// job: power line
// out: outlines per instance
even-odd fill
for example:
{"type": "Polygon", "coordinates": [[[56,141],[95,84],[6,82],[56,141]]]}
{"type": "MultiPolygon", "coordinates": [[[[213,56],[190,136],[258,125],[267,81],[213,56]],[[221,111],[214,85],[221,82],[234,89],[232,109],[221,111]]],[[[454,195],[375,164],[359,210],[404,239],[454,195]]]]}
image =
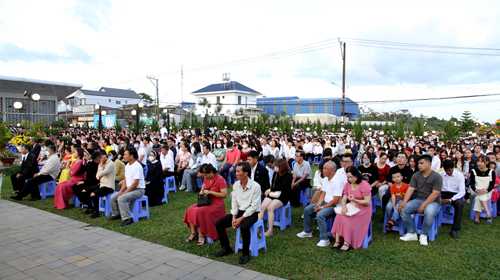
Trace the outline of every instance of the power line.
{"type": "MultiPolygon", "coordinates": [[[[491,94],[469,95],[463,96],[439,97],[431,98],[411,99],[391,100],[384,100],[362,101],[357,102],[345,100],[346,105],[361,104],[393,103],[415,102],[428,101],[444,100],[457,99],[472,98],[483,97],[500,96],[500,93],[495,93],[491,94]]],[[[271,100],[263,102],[274,102],[272,103],[268,103],[258,104],[258,103],[264,101],[257,101],[257,105],[258,106],[285,106],[283,105],[292,106],[314,106],[316,105],[321,106],[325,106],[325,101],[313,100],[313,102],[309,102],[304,100],[292,100],[284,102],[285,101],[275,102],[271,100]]],[[[221,103],[221,105],[231,106],[236,105],[242,105],[244,104],[230,103],[221,103]]],[[[174,105],[179,105],[182,103],[169,103],[167,104],[174,105]]],[[[339,103],[341,102],[341,98],[333,100],[335,101],[339,103]]],[[[328,102],[332,101],[332,99],[326,98],[324,99],[328,102]]],[[[162,103],[166,103],[168,102],[160,102],[162,103]]]]}

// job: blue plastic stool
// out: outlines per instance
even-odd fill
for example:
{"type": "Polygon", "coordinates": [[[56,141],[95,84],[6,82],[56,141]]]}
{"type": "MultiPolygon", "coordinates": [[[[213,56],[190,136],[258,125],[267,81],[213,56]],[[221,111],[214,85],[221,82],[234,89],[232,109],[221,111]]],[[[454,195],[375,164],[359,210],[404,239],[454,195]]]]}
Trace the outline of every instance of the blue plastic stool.
{"type": "Polygon", "coordinates": [[[205,243],[208,243],[206,244],[211,243],[209,244],[213,243],[214,240],[206,236],[205,237],[205,243]]]}
{"type": "Polygon", "coordinates": [[[195,179],[197,180],[198,188],[200,188],[201,190],[202,186],[202,183],[200,178],[195,179]]]}
{"type": "MultiPolygon", "coordinates": [[[[402,220],[403,219],[398,219],[395,224],[391,229],[391,231],[398,231],[400,235],[404,235],[406,229],[404,224],[402,220]]],[[[386,233],[386,226],[388,221],[386,216],[384,214],[383,232],[386,233]]]]}
{"type": "Polygon", "coordinates": [[[375,195],[374,196],[373,195],[371,199],[372,211],[372,217],[376,212],[376,195],[375,195]]]}
{"type": "MultiPolygon", "coordinates": [[[[267,252],[267,247],[265,237],[264,225],[263,220],[258,220],[250,229],[251,239],[249,248],[251,253],[251,256],[257,257],[258,255],[258,250],[262,248],[264,248],[267,252]],[[261,234],[261,238],[259,240],[258,235],[258,231],[260,227],[261,234]]],[[[236,252],[237,254],[239,249],[242,249],[243,245],[243,240],[240,240],[240,228],[238,228],[236,234],[235,254],[236,252]]]]}
{"type": "MultiPolygon", "coordinates": [[[[439,211],[438,213],[434,218],[434,222],[429,232],[429,236],[428,237],[430,241],[435,241],[435,237],[437,236],[438,232],[438,221],[439,211]]],[[[415,230],[417,234],[421,234],[422,226],[424,215],[415,212],[414,221],[415,230]]]]}
{"type": "Polygon", "coordinates": [[[292,168],[292,172],[293,172],[295,164],[295,162],[294,160],[291,164],[292,168]]]}
{"type": "Polygon", "coordinates": [[[103,196],[99,198],[99,211],[105,213],[105,216],[110,216],[111,212],[111,197],[116,191],[114,192],[109,194],[105,196],[105,200],[103,196]]]}
{"type": "Polygon", "coordinates": [[[144,168],[143,166],[144,178],[145,180],[148,171],[148,167],[147,164],[144,168]]]}
{"type": "Polygon", "coordinates": [[[133,200],[133,208],[131,212],[134,222],[136,222],[142,217],[147,217],[148,220],[149,218],[149,207],[148,198],[145,194],[143,197],[133,200]],[[142,207],[142,202],[145,201],[146,205],[146,210],[143,210],[142,207]]]}
{"type": "Polygon", "coordinates": [[[315,165],[319,165],[319,162],[322,162],[322,156],[315,156],[314,159],[314,163],[315,165]]]}
{"type": "Polygon", "coordinates": [[[55,180],[53,180],[40,184],[39,185],[39,189],[42,200],[43,199],[47,198],[45,197],[51,195],[55,195],[55,189],[56,185],[55,180]]]}
{"type": "Polygon", "coordinates": [[[258,162],[260,163],[258,164],[264,165],[262,166],[266,166],[264,161],[262,160],[258,162]]]}
{"type": "Polygon", "coordinates": [[[497,202],[492,202],[491,204],[491,208],[492,212],[491,213],[492,217],[497,217],[498,208],[497,207],[497,202]]]}
{"type": "MultiPolygon", "coordinates": [[[[285,230],[287,226],[288,226],[292,227],[291,210],[290,206],[290,202],[288,202],[287,205],[283,206],[278,209],[274,211],[274,226],[280,226],[280,230],[285,230]]],[[[268,220],[268,224],[267,225],[269,229],[269,221],[267,215],[267,210],[266,212],[263,220],[268,220]]]]}
{"type": "MultiPolygon", "coordinates": [[[[477,212],[473,210],[475,203],[475,199],[473,199],[472,202],[470,218],[472,220],[474,220],[476,213],[477,212]]],[[[487,201],[487,207],[489,207],[491,215],[493,216],[492,206],[491,199],[487,201]]],[[[486,212],[487,211],[483,210],[480,215],[480,217],[485,218],[486,216],[486,212]]],[[[488,222],[492,222],[492,219],[489,219],[488,222]]]]}
{"type": "Polygon", "coordinates": [[[306,188],[302,190],[301,189],[300,196],[300,204],[301,202],[303,206],[307,206],[311,200],[312,191],[311,188],[306,188]]]}
{"type": "Polygon", "coordinates": [[[72,204],[76,205],[75,206],[75,207],[79,207],[81,203],[80,202],[77,196],[76,195],[72,197],[72,204]]]}
{"type": "Polygon", "coordinates": [[[362,248],[366,248],[365,249],[369,247],[369,243],[373,242],[372,241],[372,223],[370,220],[370,224],[366,235],[363,242],[362,247],[362,248]]]}
{"type": "Polygon", "coordinates": [[[165,192],[168,194],[170,191],[177,192],[175,178],[175,176],[169,176],[171,177],[166,177],[164,180],[165,192]]]}
{"type": "Polygon", "coordinates": [[[441,226],[443,223],[448,224],[453,224],[454,219],[454,215],[455,211],[453,206],[450,204],[446,204],[448,205],[441,206],[441,209],[438,215],[438,226],[441,226]],[[449,206],[451,214],[452,215],[446,215],[446,210],[449,206]]]}
{"type": "Polygon", "coordinates": [[[333,234],[331,232],[333,225],[335,217],[332,217],[327,219],[327,228],[328,236],[332,237],[333,239],[333,234]]]}

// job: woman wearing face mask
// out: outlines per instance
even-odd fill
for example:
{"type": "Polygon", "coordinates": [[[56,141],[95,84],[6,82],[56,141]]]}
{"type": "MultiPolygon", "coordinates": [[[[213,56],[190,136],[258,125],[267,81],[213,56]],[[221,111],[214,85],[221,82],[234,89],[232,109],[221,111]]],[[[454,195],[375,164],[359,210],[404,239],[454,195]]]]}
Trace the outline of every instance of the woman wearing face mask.
{"type": "Polygon", "coordinates": [[[371,189],[371,194],[372,196],[377,194],[378,190],[377,186],[376,186],[379,181],[379,172],[377,167],[373,163],[374,158],[372,153],[366,152],[362,155],[362,164],[359,168],[364,180],[368,182],[371,186],[372,190],[371,189]]]}
{"type": "Polygon", "coordinates": [[[123,180],[125,175],[125,165],[121,160],[117,158],[117,152],[115,151],[110,151],[108,158],[109,159],[114,162],[115,166],[116,174],[115,178],[115,182],[119,182],[123,180]]]}
{"type": "Polygon", "coordinates": [[[291,186],[293,178],[291,174],[291,171],[287,163],[284,159],[280,158],[275,161],[275,170],[271,184],[270,189],[266,190],[264,199],[261,204],[261,210],[259,214],[259,219],[263,219],[266,211],[268,212],[268,218],[269,226],[268,230],[265,234],[266,237],[269,237],[273,235],[274,211],[287,204],[290,198],[291,190],[291,186]]]}
{"type": "Polygon", "coordinates": [[[162,204],[162,200],[164,196],[164,187],[162,177],[162,167],[161,162],[157,159],[160,159],[156,151],[150,151],[148,158],[148,171],[145,178],[145,183],[146,187],[145,194],[148,198],[149,206],[158,206],[162,204]]]}
{"type": "Polygon", "coordinates": [[[222,166],[226,153],[226,148],[225,148],[221,139],[217,139],[216,142],[216,144],[213,150],[213,153],[216,158],[217,162],[217,170],[219,170],[222,166]]]}
{"type": "Polygon", "coordinates": [[[249,144],[248,140],[243,140],[242,142],[241,157],[241,161],[247,162],[247,157],[248,153],[252,150],[249,146],[249,144]]]}
{"type": "Polygon", "coordinates": [[[278,142],[276,140],[272,140],[271,143],[271,147],[269,151],[269,155],[275,156],[274,157],[275,159],[279,157],[280,147],[279,149],[278,142]]]}

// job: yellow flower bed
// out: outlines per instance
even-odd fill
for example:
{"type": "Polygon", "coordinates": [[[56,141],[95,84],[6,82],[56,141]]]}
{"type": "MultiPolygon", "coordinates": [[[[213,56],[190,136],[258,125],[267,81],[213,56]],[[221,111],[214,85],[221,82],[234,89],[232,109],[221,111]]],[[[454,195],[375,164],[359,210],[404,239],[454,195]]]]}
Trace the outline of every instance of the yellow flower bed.
{"type": "Polygon", "coordinates": [[[15,137],[10,142],[16,146],[27,144],[31,143],[30,142],[30,137],[26,136],[23,136],[19,135],[15,137]]]}

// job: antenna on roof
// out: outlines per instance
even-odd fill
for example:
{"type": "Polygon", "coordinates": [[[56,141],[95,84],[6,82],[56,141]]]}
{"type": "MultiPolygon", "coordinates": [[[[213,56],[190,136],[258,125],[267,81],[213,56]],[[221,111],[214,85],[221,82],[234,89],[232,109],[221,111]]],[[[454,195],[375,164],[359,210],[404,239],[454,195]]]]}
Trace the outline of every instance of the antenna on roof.
{"type": "Polygon", "coordinates": [[[230,74],[228,73],[223,73],[222,78],[221,88],[224,89],[228,89],[231,83],[230,82],[230,74]]]}

